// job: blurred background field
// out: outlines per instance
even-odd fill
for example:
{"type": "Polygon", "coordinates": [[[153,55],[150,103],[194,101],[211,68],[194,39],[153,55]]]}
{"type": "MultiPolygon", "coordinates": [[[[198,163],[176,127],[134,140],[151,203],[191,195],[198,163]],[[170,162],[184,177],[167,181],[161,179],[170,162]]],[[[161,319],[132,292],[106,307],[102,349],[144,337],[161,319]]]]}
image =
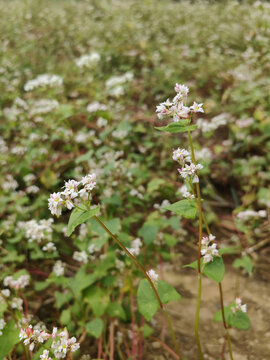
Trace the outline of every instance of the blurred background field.
{"type": "MultiPolygon", "coordinates": [[[[187,85],[195,101],[204,103],[205,113],[198,121],[199,128],[193,132],[197,158],[203,165],[201,185],[209,222],[217,237],[235,281],[252,287],[248,294],[254,318],[257,310],[269,323],[270,315],[265,305],[265,288],[269,282],[270,133],[270,4],[266,2],[243,2],[131,1],[53,1],[0,1],[0,164],[0,280],[11,273],[24,268],[31,276],[29,305],[36,318],[50,327],[56,321],[79,337],[78,317],[82,316],[69,296],[63,303],[53,293],[67,291],[64,279],[84,275],[100,264],[108,250],[116,249],[104,234],[95,229],[90,222],[69,239],[65,236],[67,217],[61,217],[49,225],[49,235],[29,241],[27,233],[33,219],[37,222],[51,217],[47,203],[48,196],[61,187],[66,179],[80,178],[89,172],[96,172],[98,187],[94,201],[102,203],[102,213],[113,229],[127,245],[136,237],[141,237],[144,244],[140,259],[146,266],[158,267],[166,279],[166,268],[173,279],[196,253],[197,224],[169,214],[161,206],[180,200],[182,183],[171,157],[173,148],[188,146],[186,135],[160,133],[154,127],[164,124],[155,114],[156,105],[174,95],[172,89],[176,82],[187,85]],[[30,81],[44,74],[57,75],[55,86],[37,86],[30,81]],[[73,256],[75,252],[85,251],[90,262],[89,268],[73,256]],[[65,265],[66,277],[55,275],[54,264],[59,260],[65,265]],[[43,247],[52,240],[57,250],[44,251],[43,247]],[[253,304],[251,294],[256,287],[257,294],[253,304]],[[95,247],[95,252],[88,251],[91,244],[95,247]]],[[[124,291],[125,275],[114,254],[112,261],[98,279],[98,283],[114,300],[124,291]]],[[[249,349],[249,358],[240,355],[256,332],[244,334],[244,346],[235,340],[239,355],[235,359],[266,359],[270,348],[254,344],[249,349]]],[[[96,340],[89,334],[80,354],[95,354],[96,340]]],[[[196,349],[190,349],[189,338],[185,340],[180,326],[179,341],[189,352],[188,360],[196,359],[196,349]]],[[[256,334],[269,337],[269,324],[260,318],[256,334]]],[[[153,354],[144,359],[167,359],[152,347],[151,341],[146,341],[153,354]]],[[[229,284],[228,291],[228,304],[240,290],[229,284]]],[[[210,359],[217,359],[221,351],[210,346],[207,350],[210,359]]],[[[177,286],[184,299],[185,286],[176,280],[177,286]]],[[[128,329],[130,315],[122,303],[126,312],[125,321],[128,329]]],[[[202,321],[208,326],[212,319],[205,316],[202,321]]],[[[121,258],[121,262],[131,268],[128,259],[121,258]]],[[[192,290],[186,290],[187,298],[193,298],[192,290]]],[[[88,301],[82,286],[82,301],[88,301]]],[[[184,270],[188,280],[192,270],[184,270]]],[[[96,315],[90,305],[89,314],[96,315]]]]}

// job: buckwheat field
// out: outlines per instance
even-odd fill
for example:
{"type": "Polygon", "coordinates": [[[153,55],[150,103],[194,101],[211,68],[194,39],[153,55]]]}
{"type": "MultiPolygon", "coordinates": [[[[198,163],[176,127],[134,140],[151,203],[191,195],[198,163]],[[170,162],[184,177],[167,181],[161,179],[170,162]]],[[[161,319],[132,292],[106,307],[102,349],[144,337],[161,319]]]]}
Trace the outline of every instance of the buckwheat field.
{"type": "Polygon", "coordinates": [[[93,0],[0,0],[0,333],[0,360],[171,360],[268,360],[270,351],[270,274],[270,2],[253,1],[93,0]]]}

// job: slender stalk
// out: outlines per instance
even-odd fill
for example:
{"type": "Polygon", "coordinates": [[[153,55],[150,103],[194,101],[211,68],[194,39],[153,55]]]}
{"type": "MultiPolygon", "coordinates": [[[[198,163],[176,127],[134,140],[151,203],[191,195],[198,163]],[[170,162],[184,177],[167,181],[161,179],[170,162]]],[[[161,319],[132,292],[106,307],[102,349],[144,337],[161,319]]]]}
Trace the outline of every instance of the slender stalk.
{"type": "Polygon", "coordinates": [[[171,321],[169,316],[165,310],[157,291],[155,286],[153,282],[143,267],[121,242],[106,226],[97,216],[94,216],[95,219],[101,226],[115,241],[119,246],[133,261],[140,270],[141,270],[148,281],[158,301],[160,309],[162,310],[165,316],[168,323],[168,325],[170,329],[172,338],[175,348],[176,351],[178,355],[178,360],[181,360],[181,357],[179,347],[176,341],[175,333],[174,332],[171,321]]]}
{"type": "Polygon", "coordinates": [[[180,349],[176,340],[175,333],[173,329],[172,323],[169,316],[167,312],[164,309],[162,310],[164,314],[168,324],[171,334],[172,339],[174,344],[174,346],[178,355],[178,359],[181,360],[180,349]]]}
{"type": "MultiPolygon", "coordinates": [[[[226,334],[229,351],[230,355],[230,359],[233,360],[233,356],[231,342],[230,334],[226,323],[224,306],[223,295],[222,284],[220,283],[222,282],[218,283],[219,287],[220,301],[222,316],[223,324],[226,334]]],[[[205,218],[203,214],[203,221],[205,226],[207,230],[208,236],[211,233],[205,218]]]]}
{"type": "Polygon", "coordinates": [[[151,279],[143,267],[137,260],[127,249],[116,236],[111,233],[111,232],[101,220],[96,216],[94,216],[95,219],[103,228],[116,242],[122,249],[134,262],[137,266],[143,273],[144,275],[147,279],[154,292],[159,304],[160,308],[163,309],[163,305],[160,298],[158,294],[155,286],[151,279]]]}
{"type": "Polygon", "coordinates": [[[221,306],[222,318],[224,327],[226,332],[228,345],[230,355],[230,359],[233,360],[234,360],[233,357],[231,342],[230,334],[228,328],[227,324],[226,323],[224,307],[223,296],[222,285],[220,282],[219,284],[220,302],[221,306]]]}
{"type": "MultiPolygon", "coordinates": [[[[199,216],[199,227],[198,250],[197,260],[198,266],[198,290],[197,301],[195,321],[195,336],[197,344],[199,357],[200,360],[203,360],[203,355],[201,347],[199,332],[199,323],[200,307],[201,301],[202,285],[202,281],[201,266],[200,262],[201,258],[201,250],[202,230],[203,216],[202,212],[202,208],[200,188],[199,183],[196,183],[196,188],[197,200],[199,216]]],[[[196,162],[194,149],[191,137],[190,131],[188,131],[189,144],[190,146],[192,158],[192,162],[196,165],[196,162]]]]}

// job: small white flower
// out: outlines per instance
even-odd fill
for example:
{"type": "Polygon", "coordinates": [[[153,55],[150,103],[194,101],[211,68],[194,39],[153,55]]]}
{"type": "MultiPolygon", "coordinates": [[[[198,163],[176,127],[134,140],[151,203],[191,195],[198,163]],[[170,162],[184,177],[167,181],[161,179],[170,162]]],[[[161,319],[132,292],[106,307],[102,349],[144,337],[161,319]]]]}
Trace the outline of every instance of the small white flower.
{"type": "Polygon", "coordinates": [[[151,270],[147,271],[147,274],[153,282],[157,282],[159,276],[158,275],[153,269],[149,269],[151,270]]]}
{"type": "Polygon", "coordinates": [[[179,93],[183,96],[187,96],[189,91],[189,88],[187,86],[178,84],[177,82],[174,89],[175,91],[175,92],[179,93]]]}
{"type": "Polygon", "coordinates": [[[73,255],[73,259],[79,262],[86,263],[88,262],[88,256],[86,252],[84,251],[80,251],[82,252],[75,251],[73,255]]]}
{"type": "Polygon", "coordinates": [[[42,354],[41,356],[40,354],[40,359],[45,360],[52,360],[52,359],[49,355],[49,351],[48,350],[44,350],[42,354]]]}
{"type": "Polygon", "coordinates": [[[203,103],[199,104],[195,102],[194,102],[192,106],[190,107],[190,111],[191,110],[196,113],[197,113],[199,112],[204,113],[204,111],[202,107],[203,105],[203,103]]]}

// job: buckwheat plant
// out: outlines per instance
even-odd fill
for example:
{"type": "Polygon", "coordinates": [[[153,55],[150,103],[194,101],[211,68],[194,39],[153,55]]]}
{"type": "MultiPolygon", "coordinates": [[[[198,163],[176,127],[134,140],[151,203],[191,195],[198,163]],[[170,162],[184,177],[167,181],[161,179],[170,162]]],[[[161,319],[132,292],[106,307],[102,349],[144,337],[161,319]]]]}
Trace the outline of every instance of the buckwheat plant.
{"type": "Polygon", "coordinates": [[[225,267],[222,258],[222,254],[218,247],[216,238],[211,232],[206,220],[203,209],[199,178],[199,173],[203,166],[196,161],[194,148],[191,135],[191,131],[196,129],[199,125],[192,123],[197,113],[204,113],[203,104],[194,102],[189,108],[186,104],[189,90],[187,86],[176,84],[175,89],[176,94],[172,101],[168,99],[164,102],[157,106],[156,111],[159,119],[173,119],[173,121],[166,126],[156,128],[170,133],[187,133],[189,145],[189,149],[179,148],[173,151],[172,159],[180,165],[178,169],[179,174],[185,183],[185,188],[182,194],[185,199],[179,201],[165,208],[185,218],[191,219],[195,219],[198,213],[199,221],[199,233],[198,240],[197,261],[184,266],[195,268],[198,274],[198,292],[195,319],[195,334],[198,350],[198,355],[200,360],[204,358],[199,333],[199,319],[201,303],[202,285],[202,274],[218,283],[221,310],[213,316],[215,321],[222,321],[226,334],[230,357],[233,360],[233,355],[229,330],[231,326],[242,329],[247,329],[249,326],[249,319],[246,313],[246,305],[242,305],[240,297],[225,309],[223,299],[222,282],[225,272],[225,267]],[[207,235],[202,234],[205,229],[207,235]]]}
{"type": "MultiPolygon", "coordinates": [[[[164,304],[174,300],[178,300],[182,297],[171,285],[164,281],[158,279],[158,275],[152,268],[148,271],[140,264],[136,258],[139,254],[142,243],[139,238],[133,240],[130,248],[127,248],[107,227],[99,215],[100,211],[100,205],[93,204],[93,191],[96,186],[96,174],[92,173],[85,176],[79,181],[73,179],[66,181],[63,190],[56,193],[51,194],[48,200],[48,205],[52,215],[60,216],[64,209],[72,210],[69,220],[67,230],[67,236],[71,236],[75,228],[92,218],[96,221],[119,246],[128,257],[133,261],[136,266],[143,274],[145,279],[141,280],[138,290],[138,304],[139,310],[146,320],[150,321],[158,309],[160,308],[168,324],[173,344],[175,348],[175,352],[161,341],[162,345],[172,353],[177,359],[181,360],[180,350],[176,340],[175,333],[173,329],[171,320],[165,308],[164,304]]],[[[73,253],[73,259],[82,263],[88,263],[88,254],[84,251],[73,253]]],[[[118,267],[122,268],[122,262],[118,260],[118,267]]],[[[91,248],[87,250],[91,253],[96,249],[91,248]]],[[[46,352],[44,356],[48,355],[46,352]]]]}

